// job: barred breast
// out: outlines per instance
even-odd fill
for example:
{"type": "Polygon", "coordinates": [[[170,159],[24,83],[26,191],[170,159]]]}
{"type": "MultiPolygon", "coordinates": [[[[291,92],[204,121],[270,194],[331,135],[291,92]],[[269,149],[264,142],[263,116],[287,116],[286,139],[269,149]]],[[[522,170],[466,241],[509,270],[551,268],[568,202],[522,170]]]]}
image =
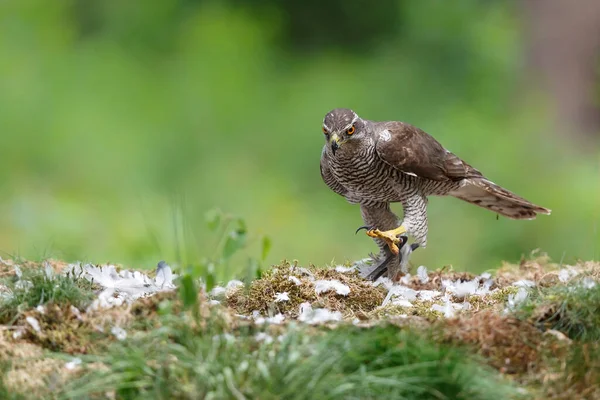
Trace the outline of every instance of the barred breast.
{"type": "Polygon", "coordinates": [[[350,156],[349,154],[340,152],[330,159],[331,172],[336,181],[344,187],[352,197],[359,199],[361,204],[367,204],[370,202],[395,202],[401,200],[399,193],[405,192],[398,185],[402,186],[404,182],[400,172],[387,165],[377,157],[374,147],[364,147],[350,156]]]}
{"type": "Polygon", "coordinates": [[[345,190],[344,194],[350,201],[368,205],[373,203],[388,202],[403,202],[416,195],[445,195],[461,186],[459,182],[441,182],[420,178],[414,175],[404,173],[394,168],[380,159],[375,150],[374,146],[365,146],[351,153],[341,151],[334,157],[329,158],[331,177],[345,190]]]}

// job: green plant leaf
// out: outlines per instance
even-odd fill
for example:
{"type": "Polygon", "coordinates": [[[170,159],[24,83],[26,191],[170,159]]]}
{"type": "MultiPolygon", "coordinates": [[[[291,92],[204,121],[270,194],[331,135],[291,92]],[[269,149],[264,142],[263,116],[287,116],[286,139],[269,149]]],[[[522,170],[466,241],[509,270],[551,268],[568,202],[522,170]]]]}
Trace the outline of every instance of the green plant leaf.
{"type": "Polygon", "coordinates": [[[207,225],[207,227],[212,231],[214,231],[220,226],[222,217],[220,210],[216,209],[212,209],[214,210],[210,210],[205,214],[205,218],[207,225]]]}
{"type": "Polygon", "coordinates": [[[240,219],[236,220],[237,228],[233,230],[228,233],[227,238],[225,244],[223,248],[222,257],[226,260],[230,258],[234,254],[245,246],[247,237],[247,233],[246,226],[244,221],[240,219]]]}
{"type": "Polygon", "coordinates": [[[265,261],[270,251],[272,246],[272,242],[268,236],[263,236],[262,241],[262,246],[261,261],[265,261]]]}
{"type": "Polygon", "coordinates": [[[180,294],[185,307],[189,308],[195,305],[197,300],[197,293],[196,286],[194,280],[191,275],[187,274],[181,278],[180,294]]]}
{"type": "Polygon", "coordinates": [[[214,266],[211,262],[211,264],[209,264],[206,270],[206,275],[205,273],[204,279],[206,283],[206,290],[207,292],[214,288],[216,284],[216,279],[214,271],[214,266]]]}
{"type": "Polygon", "coordinates": [[[247,287],[249,287],[249,283],[251,283],[257,276],[257,272],[260,271],[260,267],[258,262],[257,260],[253,258],[249,258],[247,263],[246,272],[245,282],[248,283],[247,287]]]}

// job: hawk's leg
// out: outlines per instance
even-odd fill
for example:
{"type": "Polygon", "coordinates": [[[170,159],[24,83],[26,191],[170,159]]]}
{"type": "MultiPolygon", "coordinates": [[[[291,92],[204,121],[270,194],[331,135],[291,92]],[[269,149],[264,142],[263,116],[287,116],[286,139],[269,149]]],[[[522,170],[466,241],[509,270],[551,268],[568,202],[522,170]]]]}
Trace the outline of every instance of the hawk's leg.
{"type": "MultiPolygon", "coordinates": [[[[405,251],[414,251],[417,247],[426,247],[428,230],[427,223],[427,214],[426,209],[427,205],[427,201],[426,197],[416,194],[407,198],[403,203],[404,213],[404,220],[400,225],[392,229],[380,230],[381,224],[377,223],[360,227],[357,232],[363,229],[367,230],[366,234],[371,237],[387,244],[390,251],[395,255],[399,255],[401,241],[399,237],[405,234],[409,234],[415,237],[415,245],[411,246],[411,250],[405,249],[405,251]]],[[[370,219],[372,211],[362,205],[361,209],[366,223],[368,218],[370,219]]],[[[387,212],[396,217],[389,209],[388,205],[386,210],[379,210],[379,215],[382,216],[387,212]]],[[[405,253],[405,260],[410,253],[405,253]]]]}
{"type": "MultiPolygon", "coordinates": [[[[390,210],[389,203],[372,203],[368,205],[361,204],[361,213],[368,230],[374,227],[383,232],[387,231],[391,231],[397,228],[400,224],[398,217],[390,210]]],[[[380,250],[378,257],[373,257],[376,263],[376,268],[369,273],[369,279],[376,279],[387,271],[397,271],[400,267],[400,262],[399,251],[393,252],[385,239],[378,237],[373,237],[380,250]]],[[[399,238],[395,237],[391,241],[399,250],[406,241],[399,238]]]]}
{"type": "Polygon", "coordinates": [[[377,260],[378,264],[374,270],[369,274],[369,278],[376,279],[388,270],[388,277],[394,278],[398,272],[408,273],[408,262],[413,251],[420,247],[425,247],[427,242],[427,216],[426,212],[427,200],[425,196],[416,194],[405,199],[402,203],[404,211],[404,219],[401,224],[397,217],[390,209],[388,203],[378,203],[374,205],[361,205],[361,213],[366,224],[367,234],[374,239],[380,249],[380,254],[377,260]],[[414,237],[415,243],[407,245],[407,237],[404,233],[414,237]]]}
{"type": "Polygon", "coordinates": [[[427,217],[427,198],[419,194],[415,194],[406,198],[402,203],[404,211],[404,217],[402,225],[406,228],[408,233],[414,237],[415,242],[409,245],[405,244],[400,250],[400,271],[404,273],[408,272],[408,264],[410,256],[417,248],[426,246],[427,242],[427,234],[428,230],[427,217]]]}

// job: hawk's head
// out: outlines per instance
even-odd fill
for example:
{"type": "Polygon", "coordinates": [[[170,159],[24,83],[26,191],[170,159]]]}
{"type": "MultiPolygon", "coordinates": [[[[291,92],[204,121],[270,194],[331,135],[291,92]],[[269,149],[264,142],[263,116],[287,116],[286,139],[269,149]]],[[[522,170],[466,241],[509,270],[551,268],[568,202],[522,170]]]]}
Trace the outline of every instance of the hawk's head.
{"type": "Polygon", "coordinates": [[[345,143],[352,141],[359,141],[366,136],[365,122],[351,109],[337,108],[326,114],[323,123],[323,132],[333,154],[345,143]]]}

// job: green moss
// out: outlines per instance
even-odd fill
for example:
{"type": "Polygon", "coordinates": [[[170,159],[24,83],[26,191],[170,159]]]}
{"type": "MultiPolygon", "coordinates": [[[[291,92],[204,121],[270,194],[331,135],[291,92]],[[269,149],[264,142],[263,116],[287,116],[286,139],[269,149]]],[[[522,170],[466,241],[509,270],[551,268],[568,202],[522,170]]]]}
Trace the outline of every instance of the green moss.
{"type": "Polygon", "coordinates": [[[396,305],[388,305],[384,307],[380,307],[368,314],[370,318],[373,318],[382,320],[391,317],[397,317],[403,315],[410,317],[418,317],[423,318],[428,321],[433,321],[443,317],[443,313],[430,309],[435,302],[429,301],[412,301],[413,307],[408,307],[396,305]]]}
{"type": "Polygon", "coordinates": [[[110,335],[110,327],[105,327],[100,324],[96,326],[86,319],[80,319],[71,312],[70,305],[47,304],[44,308],[43,314],[36,311],[25,312],[25,316],[30,316],[34,318],[38,321],[40,328],[39,332],[33,329],[23,321],[23,325],[27,327],[27,329],[23,339],[40,346],[47,350],[67,353],[72,354],[84,354],[92,352],[96,352],[105,347],[109,341],[113,339],[110,335]],[[100,327],[106,331],[104,332],[99,331],[100,327]]]}
{"type": "Polygon", "coordinates": [[[518,291],[519,288],[515,286],[508,286],[499,289],[489,294],[483,296],[475,295],[468,295],[465,299],[465,301],[471,304],[473,311],[478,311],[483,310],[494,307],[504,307],[508,299],[509,295],[514,294],[518,291]]]}

